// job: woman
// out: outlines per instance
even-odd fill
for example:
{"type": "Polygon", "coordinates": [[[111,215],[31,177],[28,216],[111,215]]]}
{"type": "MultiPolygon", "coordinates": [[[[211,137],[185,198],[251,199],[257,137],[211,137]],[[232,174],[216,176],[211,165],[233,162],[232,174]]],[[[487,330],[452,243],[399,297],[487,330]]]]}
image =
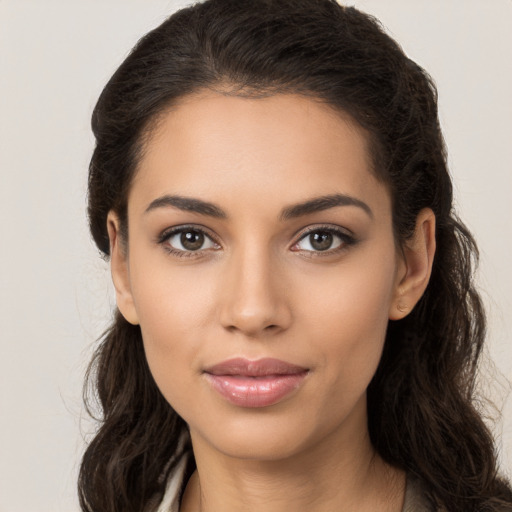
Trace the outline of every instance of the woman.
{"type": "Polygon", "coordinates": [[[472,404],[475,372],[484,337],[484,313],[470,279],[476,244],[452,211],[452,190],[438,121],[435,89],[427,74],[407,57],[370,16],[328,0],[211,0],[180,11],[142,39],[105,87],[92,116],[96,145],[89,170],[89,214],[91,230],[98,247],[110,258],[119,311],[91,366],[103,414],[101,425],[82,462],[79,486],[83,511],[380,510],[511,510],[511,488],[498,477],[492,438],[472,404]]]}

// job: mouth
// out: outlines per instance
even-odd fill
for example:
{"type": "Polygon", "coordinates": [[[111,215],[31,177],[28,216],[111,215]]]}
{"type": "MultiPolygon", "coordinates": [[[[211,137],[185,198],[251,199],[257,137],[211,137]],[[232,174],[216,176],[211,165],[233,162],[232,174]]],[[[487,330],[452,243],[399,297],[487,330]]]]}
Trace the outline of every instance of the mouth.
{"type": "Polygon", "coordinates": [[[219,393],[224,399],[237,406],[250,408],[265,407],[276,404],[290,395],[299,388],[308,374],[309,369],[271,358],[266,358],[254,361],[241,358],[228,360],[207,368],[203,372],[207,381],[215,391],[219,393]]]}

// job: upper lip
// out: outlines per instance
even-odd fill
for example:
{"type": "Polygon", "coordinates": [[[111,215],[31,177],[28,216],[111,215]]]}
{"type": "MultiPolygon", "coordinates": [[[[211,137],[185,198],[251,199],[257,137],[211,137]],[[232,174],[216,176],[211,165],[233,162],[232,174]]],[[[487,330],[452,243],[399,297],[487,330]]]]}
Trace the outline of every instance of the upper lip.
{"type": "Polygon", "coordinates": [[[213,375],[235,375],[251,377],[255,377],[277,375],[291,375],[305,372],[309,369],[289,363],[278,359],[270,358],[264,358],[256,360],[250,360],[243,358],[233,358],[206,368],[203,372],[213,375]]]}

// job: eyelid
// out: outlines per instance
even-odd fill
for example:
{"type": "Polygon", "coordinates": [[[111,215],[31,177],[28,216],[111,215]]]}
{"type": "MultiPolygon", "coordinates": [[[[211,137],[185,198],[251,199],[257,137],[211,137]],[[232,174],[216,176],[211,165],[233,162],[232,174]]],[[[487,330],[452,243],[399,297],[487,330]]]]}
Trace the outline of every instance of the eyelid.
{"type": "Polygon", "coordinates": [[[295,249],[295,252],[299,252],[308,253],[315,256],[321,256],[323,255],[328,256],[347,249],[350,246],[355,245],[358,241],[352,231],[337,225],[325,224],[313,225],[307,227],[300,231],[292,245],[292,249],[301,241],[313,233],[321,231],[328,232],[341,239],[341,244],[333,249],[328,249],[324,251],[316,250],[318,251],[313,250],[295,249]]]}
{"type": "Polygon", "coordinates": [[[340,226],[336,224],[313,224],[300,229],[295,236],[298,240],[305,236],[313,232],[320,231],[327,231],[335,233],[339,233],[348,236],[354,236],[354,233],[350,229],[340,226]]]}
{"type": "MultiPolygon", "coordinates": [[[[338,225],[326,224],[318,224],[308,226],[302,229],[294,237],[295,240],[291,247],[291,251],[306,253],[311,256],[329,256],[348,249],[349,246],[355,245],[358,241],[351,230],[338,225]],[[341,240],[340,245],[332,249],[321,250],[293,249],[297,244],[311,234],[320,231],[329,232],[341,240]]],[[[173,236],[188,230],[199,232],[209,239],[217,246],[214,250],[220,249],[221,245],[216,234],[212,233],[210,229],[198,224],[185,224],[165,228],[158,236],[156,240],[158,244],[163,245],[165,250],[176,256],[185,257],[198,257],[213,249],[211,248],[192,250],[182,250],[165,243],[173,236]]]]}
{"type": "Polygon", "coordinates": [[[182,224],[166,228],[159,234],[157,238],[157,242],[165,242],[168,238],[174,234],[182,232],[187,230],[200,232],[212,239],[215,243],[219,243],[216,235],[211,232],[211,230],[202,225],[190,223],[191,224],[182,224]]]}
{"type": "Polygon", "coordinates": [[[177,249],[169,244],[165,247],[165,243],[173,236],[186,231],[194,231],[202,234],[213,242],[218,247],[213,250],[217,250],[221,245],[216,235],[215,235],[207,228],[203,226],[195,224],[184,224],[165,228],[158,236],[156,240],[157,243],[164,246],[165,250],[175,255],[187,257],[201,255],[206,251],[212,250],[212,248],[203,249],[199,249],[195,251],[177,249]]]}

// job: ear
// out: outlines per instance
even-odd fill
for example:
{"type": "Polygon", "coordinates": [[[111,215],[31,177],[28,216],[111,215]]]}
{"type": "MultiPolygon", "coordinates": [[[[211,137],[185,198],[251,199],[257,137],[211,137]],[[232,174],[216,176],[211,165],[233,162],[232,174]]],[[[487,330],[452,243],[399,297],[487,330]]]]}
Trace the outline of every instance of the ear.
{"type": "Polygon", "coordinates": [[[391,305],[389,316],[390,320],[398,320],[407,316],[422,296],[428,284],[431,274],[436,245],[435,236],[435,215],[431,209],[425,208],[418,214],[414,234],[405,244],[402,251],[403,263],[403,270],[399,273],[395,296],[391,305]]]}
{"type": "Polygon", "coordinates": [[[120,234],[120,222],[118,216],[111,210],[107,217],[107,226],[110,243],[111,267],[111,273],[113,282],[116,292],[116,299],[118,308],[125,319],[131,324],[135,325],[139,324],[138,317],[135,307],[131,290],[128,257],[128,253],[120,234]]]}

